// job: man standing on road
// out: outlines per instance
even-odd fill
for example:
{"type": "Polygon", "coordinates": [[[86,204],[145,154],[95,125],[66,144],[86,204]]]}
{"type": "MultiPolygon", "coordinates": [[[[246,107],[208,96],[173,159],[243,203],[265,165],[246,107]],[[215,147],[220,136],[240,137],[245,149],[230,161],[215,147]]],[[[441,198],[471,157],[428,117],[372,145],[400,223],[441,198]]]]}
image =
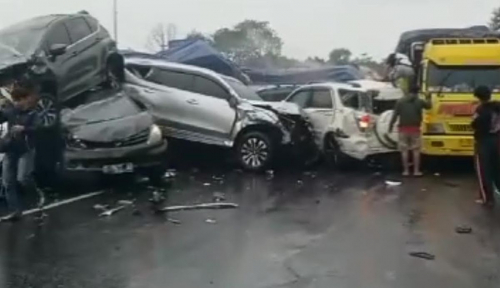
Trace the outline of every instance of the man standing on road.
{"type": "Polygon", "coordinates": [[[431,109],[431,103],[418,98],[418,88],[413,85],[410,85],[409,93],[405,93],[403,97],[397,101],[389,127],[389,132],[392,132],[395,124],[399,119],[399,148],[402,156],[403,172],[403,176],[410,176],[410,152],[412,152],[414,173],[415,176],[423,176],[420,167],[421,133],[420,129],[422,120],[423,109],[431,109]]]}
{"type": "Polygon", "coordinates": [[[474,131],[475,147],[475,164],[480,186],[480,197],[477,201],[478,203],[489,206],[494,204],[494,189],[500,189],[500,135],[500,103],[491,101],[491,90],[485,86],[479,86],[474,90],[474,95],[480,102],[473,117],[471,125],[474,131]]]}
{"type": "Polygon", "coordinates": [[[2,221],[15,221],[20,219],[22,215],[23,207],[22,201],[17,188],[21,187],[26,194],[36,195],[37,191],[33,175],[35,156],[35,136],[39,126],[39,122],[37,113],[35,109],[39,98],[32,83],[25,81],[14,88],[11,93],[13,104],[6,107],[0,110],[0,123],[8,123],[8,135],[2,139],[0,144],[1,152],[5,153],[2,170],[2,179],[9,212],[8,216],[4,217],[2,221]]]}

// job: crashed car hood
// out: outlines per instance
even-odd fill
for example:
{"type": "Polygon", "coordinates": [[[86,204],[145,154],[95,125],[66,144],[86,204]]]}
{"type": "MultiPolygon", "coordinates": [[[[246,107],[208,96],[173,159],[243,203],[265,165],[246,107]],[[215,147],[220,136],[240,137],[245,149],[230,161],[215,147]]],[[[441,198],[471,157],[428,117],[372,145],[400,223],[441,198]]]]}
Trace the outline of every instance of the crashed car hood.
{"type": "Polygon", "coordinates": [[[12,48],[4,45],[0,43],[0,70],[14,66],[22,64],[26,64],[28,61],[27,57],[26,57],[12,48]]]}
{"type": "Polygon", "coordinates": [[[253,101],[248,100],[248,102],[255,106],[263,108],[269,107],[275,110],[280,113],[291,115],[303,115],[302,111],[300,107],[294,103],[284,102],[277,102],[255,101],[251,100],[253,101]]]}
{"type": "Polygon", "coordinates": [[[116,95],[107,99],[80,106],[73,110],[69,111],[63,111],[62,120],[63,126],[76,138],[83,140],[97,142],[112,142],[122,140],[133,136],[150,128],[153,124],[153,119],[149,113],[140,109],[132,100],[122,93],[116,95]]]}

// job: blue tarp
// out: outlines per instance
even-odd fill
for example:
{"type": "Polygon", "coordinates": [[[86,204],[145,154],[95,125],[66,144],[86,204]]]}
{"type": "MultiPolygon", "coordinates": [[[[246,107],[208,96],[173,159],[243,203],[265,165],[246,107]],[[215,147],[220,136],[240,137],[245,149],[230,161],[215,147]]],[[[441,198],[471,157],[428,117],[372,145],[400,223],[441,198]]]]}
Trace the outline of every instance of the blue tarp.
{"type": "Polygon", "coordinates": [[[269,70],[245,69],[244,72],[251,78],[253,83],[258,84],[268,83],[269,84],[304,84],[314,82],[334,81],[335,82],[344,82],[363,79],[364,77],[361,72],[356,67],[348,65],[343,66],[339,66],[311,69],[289,70],[277,70],[273,71],[269,70]]]}
{"type": "Polygon", "coordinates": [[[169,49],[155,54],[158,56],[169,61],[191,65],[206,68],[221,74],[236,78],[246,83],[248,81],[237,65],[225,57],[208,43],[199,39],[191,40],[188,39],[184,40],[169,41],[169,49]]]}

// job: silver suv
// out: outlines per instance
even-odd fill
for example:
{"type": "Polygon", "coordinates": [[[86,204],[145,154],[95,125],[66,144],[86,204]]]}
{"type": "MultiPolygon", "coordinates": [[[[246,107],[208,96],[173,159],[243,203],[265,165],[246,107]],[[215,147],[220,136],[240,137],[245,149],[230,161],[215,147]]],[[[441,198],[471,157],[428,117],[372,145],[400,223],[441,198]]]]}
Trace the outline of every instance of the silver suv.
{"type": "Polygon", "coordinates": [[[254,171],[263,170],[271,164],[279,146],[291,143],[291,136],[278,115],[272,108],[266,109],[252,105],[252,100],[259,104],[262,99],[253,91],[238,80],[218,74],[209,70],[192,66],[171,63],[161,60],[127,57],[125,63],[127,69],[125,89],[132,90],[128,93],[137,100],[145,104],[166,136],[196,142],[233,148],[239,162],[244,169],[254,171]]]}

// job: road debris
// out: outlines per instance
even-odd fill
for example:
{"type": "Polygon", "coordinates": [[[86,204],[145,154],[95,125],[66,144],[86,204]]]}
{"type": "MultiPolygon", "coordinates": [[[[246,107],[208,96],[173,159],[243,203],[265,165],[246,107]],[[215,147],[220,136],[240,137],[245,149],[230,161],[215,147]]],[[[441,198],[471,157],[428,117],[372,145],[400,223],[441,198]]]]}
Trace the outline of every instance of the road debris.
{"type": "Polygon", "coordinates": [[[105,211],[100,214],[99,213],[99,217],[109,217],[118,212],[124,209],[130,205],[123,205],[105,211]]]}
{"type": "Polygon", "coordinates": [[[409,254],[410,256],[419,258],[427,260],[434,260],[435,258],[435,256],[426,252],[410,252],[409,254]]]}
{"type": "Polygon", "coordinates": [[[164,198],[163,194],[156,190],[157,191],[153,191],[152,199],[151,197],[149,200],[150,202],[154,204],[161,204],[164,200],[165,202],[165,196],[164,198]]]}
{"type": "Polygon", "coordinates": [[[387,180],[386,182],[385,180],[385,184],[388,186],[395,187],[395,186],[399,186],[403,183],[399,181],[391,181],[387,180]]]}
{"type": "Polygon", "coordinates": [[[298,180],[297,183],[299,185],[303,185],[303,181],[302,180],[298,180]]]}
{"type": "Polygon", "coordinates": [[[159,209],[158,211],[163,212],[170,212],[175,211],[190,210],[211,209],[232,209],[237,208],[240,206],[238,204],[232,203],[224,203],[220,202],[222,203],[206,203],[193,205],[175,206],[170,206],[159,209]]]}
{"type": "Polygon", "coordinates": [[[267,179],[270,180],[274,178],[274,171],[272,170],[267,170],[266,173],[267,179]]]}
{"type": "Polygon", "coordinates": [[[205,183],[202,185],[207,187],[212,185],[210,184],[212,183],[207,183],[209,182],[205,183]]]}
{"type": "Polygon", "coordinates": [[[472,233],[472,228],[467,226],[460,226],[455,228],[456,233],[461,234],[468,234],[472,233]]]}
{"type": "Polygon", "coordinates": [[[94,210],[101,211],[105,211],[109,209],[109,205],[97,204],[96,203],[93,207],[94,210]]]}
{"type": "Polygon", "coordinates": [[[119,205],[133,205],[134,203],[134,201],[132,200],[120,200],[116,203],[119,205]]]}
{"type": "Polygon", "coordinates": [[[213,195],[213,201],[216,202],[221,202],[226,200],[225,194],[220,192],[215,192],[213,195]]]}
{"type": "Polygon", "coordinates": [[[173,178],[177,176],[176,170],[174,169],[169,169],[171,170],[166,170],[168,171],[164,174],[163,178],[165,179],[169,179],[173,178]]]}
{"type": "Polygon", "coordinates": [[[438,177],[442,175],[439,173],[434,173],[434,176],[438,177]]]}
{"type": "Polygon", "coordinates": [[[218,222],[216,220],[212,219],[206,219],[205,222],[211,224],[215,224],[218,222]]]}
{"type": "Polygon", "coordinates": [[[182,224],[181,221],[173,218],[168,218],[167,221],[174,224],[178,225],[182,224]]]}

